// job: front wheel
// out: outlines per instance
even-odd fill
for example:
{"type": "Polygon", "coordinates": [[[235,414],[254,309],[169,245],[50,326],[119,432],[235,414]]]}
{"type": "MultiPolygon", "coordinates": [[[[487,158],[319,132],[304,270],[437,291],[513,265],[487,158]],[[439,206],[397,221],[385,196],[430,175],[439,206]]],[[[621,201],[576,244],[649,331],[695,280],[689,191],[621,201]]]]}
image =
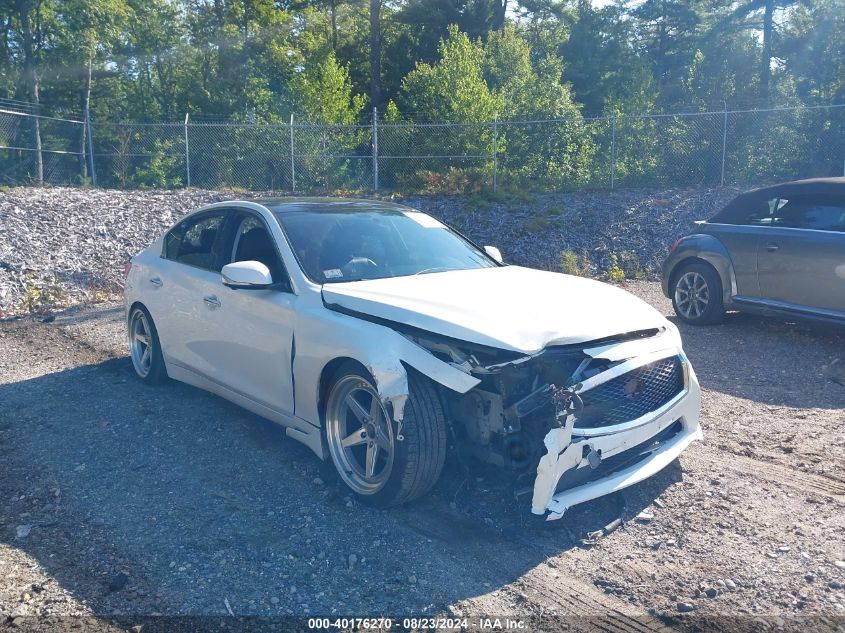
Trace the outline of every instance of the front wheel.
{"type": "Polygon", "coordinates": [[[422,496],[435,484],[442,470],[446,452],[446,428],[442,409],[432,386],[422,377],[409,373],[409,396],[405,406],[401,430],[389,415],[370,378],[356,365],[350,363],[339,368],[333,377],[325,409],[325,433],[330,456],[340,478],[363,502],[380,507],[394,506],[422,496]]]}
{"type": "Polygon", "coordinates": [[[673,306],[677,316],[686,322],[695,325],[704,325],[718,323],[724,314],[721,279],[715,269],[707,264],[695,262],[685,266],[677,273],[671,293],[673,306]]]}

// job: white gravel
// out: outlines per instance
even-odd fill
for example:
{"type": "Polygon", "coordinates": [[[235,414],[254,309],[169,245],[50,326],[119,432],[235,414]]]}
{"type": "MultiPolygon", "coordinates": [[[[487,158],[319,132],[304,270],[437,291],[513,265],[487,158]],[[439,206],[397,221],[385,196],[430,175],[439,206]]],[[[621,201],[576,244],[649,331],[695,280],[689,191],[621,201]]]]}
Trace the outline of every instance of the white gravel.
{"type": "MultiPolygon", "coordinates": [[[[127,191],[69,188],[16,188],[0,193],[0,312],[45,312],[54,308],[107,297],[120,288],[123,264],[188,211],[214,201],[263,195],[194,190],[166,191],[127,191]]],[[[738,192],[734,188],[649,191],[634,190],[509,197],[461,196],[413,197],[395,200],[425,210],[457,228],[478,243],[498,245],[509,263],[559,270],[562,250],[571,250],[590,274],[601,274],[610,266],[612,252],[628,277],[653,276],[672,241],[687,231],[693,220],[707,217],[738,192]]]]}

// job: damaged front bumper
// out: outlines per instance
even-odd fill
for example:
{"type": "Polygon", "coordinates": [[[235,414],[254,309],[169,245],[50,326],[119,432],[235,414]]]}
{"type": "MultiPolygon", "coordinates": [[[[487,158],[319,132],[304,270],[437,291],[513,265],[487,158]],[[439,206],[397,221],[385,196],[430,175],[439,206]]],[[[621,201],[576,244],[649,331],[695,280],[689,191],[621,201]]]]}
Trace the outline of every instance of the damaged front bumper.
{"type": "MultiPolygon", "coordinates": [[[[677,350],[684,374],[684,387],[677,395],[657,409],[625,423],[594,428],[578,428],[577,414],[559,416],[559,425],[549,431],[544,438],[546,453],[539,461],[533,490],[532,513],[546,516],[547,520],[559,519],[570,507],[623,489],[651,477],[675,460],[691,442],[703,437],[699,423],[700,403],[700,389],[694,372],[685,356],[677,350]]],[[[616,366],[614,370],[576,386],[571,393],[577,396],[587,394],[589,390],[665,355],[665,351],[636,357],[616,366]]]]}

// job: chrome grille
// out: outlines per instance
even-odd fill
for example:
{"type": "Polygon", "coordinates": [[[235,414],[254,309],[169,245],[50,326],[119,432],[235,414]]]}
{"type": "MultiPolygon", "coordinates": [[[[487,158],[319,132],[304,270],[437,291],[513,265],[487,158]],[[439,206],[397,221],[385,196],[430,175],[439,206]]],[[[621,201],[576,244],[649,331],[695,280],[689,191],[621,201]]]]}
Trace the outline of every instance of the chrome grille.
{"type": "Polygon", "coordinates": [[[684,389],[683,367],[680,357],[676,356],[653,362],[621,375],[597,386],[581,394],[583,409],[577,414],[575,428],[592,429],[629,422],[657,409],[668,402],[684,389]]]}

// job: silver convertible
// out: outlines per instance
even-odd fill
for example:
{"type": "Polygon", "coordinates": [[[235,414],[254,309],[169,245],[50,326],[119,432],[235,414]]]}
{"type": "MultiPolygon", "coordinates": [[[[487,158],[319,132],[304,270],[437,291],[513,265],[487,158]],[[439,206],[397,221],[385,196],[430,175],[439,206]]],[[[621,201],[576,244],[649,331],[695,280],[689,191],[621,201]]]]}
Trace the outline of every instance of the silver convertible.
{"type": "Polygon", "coordinates": [[[587,279],[504,264],[497,248],[477,246],[431,216],[403,206],[369,200],[286,198],[216,203],[191,213],[130,261],[125,290],[131,360],[139,377],[153,383],[169,377],[209,390],[286,427],[286,433],[333,463],[342,483],[363,500],[382,507],[402,503],[428,492],[440,475],[449,444],[507,474],[533,513],[557,519],[571,506],[629,486],[659,472],[699,436],[699,387],[675,326],[647,304],[619,288],[587,279]]]}

